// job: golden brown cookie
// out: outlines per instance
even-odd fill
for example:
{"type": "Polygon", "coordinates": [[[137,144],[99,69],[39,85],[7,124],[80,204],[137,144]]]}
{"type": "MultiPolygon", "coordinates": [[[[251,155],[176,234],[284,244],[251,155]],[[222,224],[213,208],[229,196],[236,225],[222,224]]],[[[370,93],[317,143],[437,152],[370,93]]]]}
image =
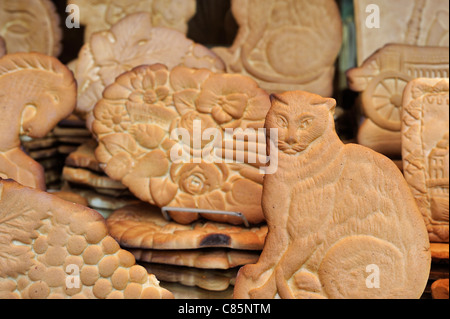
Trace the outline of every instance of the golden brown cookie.
{"type": "Polygon", "coordinates": [[[110,235],[118,241],[122,247],[129,248],[169,250],[179,250],[218,247],[245,250],[259,250],[263,247],[265,238],[267,231],[267,226],[263,225],[258,227],[246,228],[208,221],[198,221],[189,225],[184,225],[164,219],[158,207],[150,205],[146,203],[135,205],[127,206],[117,210],[106,220],[110,235]]]}
{"type": "Polygon", "coordinates": [[[404,174],[426,223],[431,242],[444,242],[448,243],[449,239],[449,82],[448,78],[433,79],[425,78],[419,78],[412,81],[406,86],[403,96],[402,127],[402,154],[404,174]]]}
{"type": "Polygon", "coordinates": [[[446,279],[441,279],[434,281],[432,285],[431,286],[432,298],[435,299],[444,299],[448,300],[449,298],[449,280],[448,278],[446,279]]]}
{"type": "Polygon", "coordinates": [[[71,167],[85,168],[97,172],[101,173],[104,171],[100,167],[99,163],[95,156],[95,150],[98,146],[98,142],[91,138],[91,139],[80,145],[76,150],[77,151],[72,152],[66,157],[65,161],[65,165],[71,167]]]}
{"type": "Polygon", "coordinates": [[[218,292],[227,290],[230,286],[234,285],[237,269],[218,270],[204,269],[200,269],[185,267],[147,263],[142,263],[141,265],[146,268],[148,272],[154,274],[158,280],[173,283],[179,283],[185,286],[192,287],[198,287],[208,291],[218,292]]]}
{"type": "Polygon", "coordinates": [[[8,53],[25,52],[37,52],[55,57],[59,55],[62,49],[61,41],[62,37],[62,31],[60,25],[60,20],[55,7],[51,0],[2,0],[0,3],[0,34],[6,42],[8,53]]]}
{"type": "Polygon", "coordinates": [[[147,13],[136,13],[128,16],[114,24],[110,29],[93,34],[81,50],[79,55],[75,73],[76,78],[79,84],[79,98],[76,113],[87,120],[87,127],[91,128],[92,111],[97,101],[101,99],[104,88],[113,83],[117,76],[138,66],[146,64],[163,63],[170,69],[178,65],[196,68],[206,68],[216,71],[224,71],[225,67],[221,59],[211,51],[202,45],[195,43],[179,31],[163,27],[155,27],[152,23],[151,15],[147,13]]]}
{"type": "Polygon", "coordinates": [[[396,165],[389,159],[380,154],[360,145],[343,143],[336,134],[333,115],[336,101],[303,91],[294,91],[272,96],[272,105],[265,122],[266,129],[277,129],[278,135],[277,158],[270,153],[270,160],[277,160],[278,168],[276,173],[264,176],[263,207],[269,230],[261,256],[256,264],[243,266],[239,271],[234,292],[235,298],[298,298],[361,299],[420,298],[427,284],[431,262],[430,245],[425,224],[407,183],[396,165]]]}
{"type": "MultiPolygon", "coordinates": [[[[139,199],[161,207],[168,206],[238,212],[242,213],[251,225],[264,221],[261,208],[262,174],[259,169],[262,165],[260,159],[266,160],[266,148],[264,134],[260,134],[270,104],[269,97],[251,78],[237,74],[214,73],[206,69],[194,69],[178,66],[171,70],[160,64],[140,66],[119,76],[104,92],[103,97],[95,106],[94,113],[93,132],[99,144],[95,154],[106,174],[113,179],[120,181],[139,199]]],[[[242,224],[243,220],[237,216],[204,214],[204,217],[215,221],[242,224]]],[[[190,223],[201,215],[170,212],[172,218],[181,223],[190,223]]]]}
{"type": "Polygon", "coordinates": [[[88,206],[88,202],[86,198],[74,192],[58,190],[52,191],[53,190],[49,190],[47,191],[53,195],[57,196],[66,201],[67,201],[79,204],[84,206],[88,206]]]}
{"type": "Polygon", "coordinates": [[[338,4],[333,0],[320,0],[316,1],[298,0],[231,0],[231,9],[234,17],[239,27],[238,33],[231,48],[216,48],[212,49],[226,62],[228,72],[239,73],[253,77],[261,87],[270,93],[292,90],[304,90],[330,97],[333,92],[334,65],[342,43],[342,25],[338,4]]]}
{"type": "Polygon", "coordinates": [[[128,0],[102,0],[98,1],[84,0],[68,0],[68,4],[74,4],[78,6],[80,13],[80,23],[85,26],[85,42],[89,41],[91,35],[96,32],[109,29],[112,25],[128,15],[140,12],[150,13],[153,26],[158,26],[171,28],[187,34],[188,27],[187,23],[194,15],[196,11],[196,0],[128,0]]]}
{"type": "Polygon", "coordinates": [[[135,264],[135,259],[132,254],[121,249],[116,241],[108,235],[104,219],[95,211],[74,203],[68,202],[48,193],[26,187],[10,180],[0,180],[0,298],[60,299],[65,298],[169,298],[173,295],[168,291],[159,287],[159,283],[153,275],[149,275],[144,268],[135,264]]]}
{"type": "Polygon", "coordinates": [[[12,53],[0,58],[0,102],[3,111],[0,120],[0,177],[13,179],[27,186],[45,189],[43,168],[31,158],[38,158],[49,157],[48,153],[40,155],[40,152],[48,152],[48,149],[34,151],[39,153],[34,156],[30,151],[30,156],[24,153],[20,147],[20,135],[26,135],[33,138],[43,138],[56,126],[58,122],[72,113],[76,103],[76,83],[72,73],[60,62],[56,58],[37,53],[12,53]]]}
{"type": "Polygon", "coordinates": [[[62,175],[62,179],[68,182],[77,184],[84,185],[94,188],[99,188],[114,189],[123,190],[127,188],[121,183],[106,176],[81,168],[66,167],[63,168],[62,175]]]}
{"type": "Polygon", "coordinates": [[[154,263],[191,267],[199,269],[228,269],[233,268],[247,264],[256,263],[259,257],[260,251],[249,251],[229,249],[212,248],[210,249],[171,250],[137,249],[128,249],[135,257],[138,262],[154,263]]]}

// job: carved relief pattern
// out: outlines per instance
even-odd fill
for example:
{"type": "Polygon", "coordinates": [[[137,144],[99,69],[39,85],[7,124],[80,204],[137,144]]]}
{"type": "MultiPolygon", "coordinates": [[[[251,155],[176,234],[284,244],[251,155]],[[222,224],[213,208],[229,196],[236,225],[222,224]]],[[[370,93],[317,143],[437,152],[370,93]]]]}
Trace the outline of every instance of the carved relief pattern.
{"type": "Polygon", "coordinates": [[[24,52],[37,52],[52,56],[58,56],[62,49],[61,42],[62,36],[62,32],[58,15],[52,1],[48,0],[37,0],[33,1],[23,0],[2,0],[0,3],[0,36],[4,38],[9,53],[24,52]]]}
{"type": "Polygon", "coordinates": [[[449,47],[449,6],[448,2],[437,0],[399,0],[394,2],[387,0],[354,0],[355,23],[357,43],[357,63],[360,67],[365,60],[369,58],[375,51],[389,43],[407,44],[417,46],[449,47]],[[375,26],[368,26],[368,20],[377,20],[379,23],[375,26]],[[376,6],[377,10],[373,11],[368,10],[369,6],[376,6]]]}
{"type": "Polygon", "coordinates": [[[449,174],[448,170],[449,162],[449,92],[448,79],[418,79],[411,82],[405,92],[405,100],[403,108],[402,150],[404,173],[426,222],[429,232],[430,240],[434,242],[448,242],[449,204],[449,174]]]}
{"type": "Polygon", "coordinates": [[[365,61],[361,67],[350,69],[347,74],[349,86],[353,91],[362,92],[362,105],[365,115],[381,128],[393,131],[401,131],[401,124],[402,93],[405,87],[408,82],[415,78],[422,77],[446,77],[449,73],[449,54],[447,48],[435,48],[419,47],[407,45],[391,44],[385,46],[365,61]]]}
{"type": "Polygon", "coordinates": [[[215,48],[214,51],[220,55],[226,63],[229,72],[236,72],[251,76],[257,81],[262,88],[270,92],[277,92],[292,89],[308,89],[318,94],[331,95],[332,91],[331,81],[334,73],[334,62],[341,46],[341,22],[339,13],[336,3],[332,0],[309,1],[287,0],[232,0],[232,12],[240,28],[234,43],[230,48],[215,48]]]}
{"type": "Polygon", "coordinates": [[[156,26],[172,28],[183,33],[187,33],[187,23],[194,15],[196,11],[196,0],[99,0],[94,1],[90,0],[68,0],[68,4],[76,4],[80,9],[80,23],[86,26],[85,33],[85,41],[87,42],[92,34],[99,31],[108,30],[113,25],[128,15],[139,12],[146,12],[150,14],[152,25],[156,26]]]}
{"type": "Polygon", "coordinates": [[[137,13],[127,17],[116,24],[108,31],[94,34],[88,43],[81,49],[75,72],[76,79],[79,84],[78,93],[78,101],[76,112],[82,117],[87,119],[87,125],[90,129],[93,118],[92,111],[96,102],[100,99],[104,88],[113,83],[117,76],[137,66],[146,64],[163,63],[170,69],[177,65],[183,65],[196,68],[207,68],[221,73],[225,68],[223,62],[213,53],[205,47],[195,43],[176,31],[165,28],[152,27],[151,16],[145,13],[137,13]]]}
{"type": "Polygon", "coordinates": [[[37,53],[17,53],[6,55],[0,59],[0,103],[3,114],[0,120],[0,178],[11,178],[27,186],[45,189],[44,169],[21,149],[20,136],[26,135],[33,138],[41,138],[48,134],[57,124],[61,120],[67,117],[75,108],[76,98],[76,85],[72,73],[55,58],[37,53]]]}
{"type": "MultiPolygon", "coordinates": [[[[224,136],[225,128],[262,128],[270,104],[268,95],[250,78],[240,75],[214,73],[206,69],[197,70],[179,66],[170,71],[165,65],[157,64],[150,66],[141,66],[123,74],[104,91],[103,98],[96,105],[94,111],[93,131],[99,142],[96,152],[97,159],[104,164],[104,170],[112,178],[121,181],[140,199],[155,205],[234,211],[242,212],[250,223],[258,223],[263,220],[260,202],[262,187],[262,176],[257,168],[258,164],[226,163],[218,151],[224,147],[221,138],[211,136],[206,138],[195,137],[196,131],[195,121],[201,124],[201,135],[208,129],[216,129],[224,136]],[[178,144],[177,155],[183,150],[188,158],[180,162],[173,159],[173,148],[178,144]],[[189,134],[188,140],[172,134],[177,130],[183,130],[189,134]]],[[[197,214],[181,214],[173,212],[171,216],[180,223],[188,223],[198,218],[197,214]]],[[[241,218],[217,215],[205,215],[209,219],[242,224],[241,218]]],[[[263,149],[265,155],[265,142],[255,141],[261,143],[259,150],[263,149]]]]}

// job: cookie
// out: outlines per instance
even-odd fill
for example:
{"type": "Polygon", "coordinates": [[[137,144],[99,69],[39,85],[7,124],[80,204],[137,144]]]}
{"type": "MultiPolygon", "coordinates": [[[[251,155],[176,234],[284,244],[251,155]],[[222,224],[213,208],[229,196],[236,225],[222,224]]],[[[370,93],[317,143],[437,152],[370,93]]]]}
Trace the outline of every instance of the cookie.
{"type": "Polygon", "coordinates": [[[111,0],[92,1],[88,0],[69,0],[67,4],[74,4],[78,6],[80,13],[80,23],[85,26],[85,32],[84,34],[85,42],[89,41],[91,35],[96,32],[106,30],[123,18],[131,14],[141,12],[148,12],[151,16],[152,25],[171,28],[186,34],[188,29],[188,22],[194,15],[196,11],[196,0],[185,0],[181,1],[171,0],[127,0],[123,1],[111,0]]]}
{"type": "Polygon", "coordinates": [[[65,165],[70,167],[85,168],[97,172],[101,173],[104,171],[100,167],[99,163],[95,156],[95,150],[99,144],[92,138],[87,141],[79,146],[75,151],[70,153],[65,160],[65,165]]]}
{"type": "Polygon", "coordinates": [[[104,219],[95,211],[80,205],[66,201],[48,193],[26,187],[10,180],[0,180],[0,214],[2,222],[0,236],[0,298],[28,298],[33,299],[74,298],[168,298],[173,297],[170,292],[159,287],[159,283],[153,275],[149,275],[143,267],[136,265],[132,254],[121,249],[118,244],[108,234],[104,219]]]}
{"type": "MultiPolygon", "coordinates": [[[[161,64],[140,66],[119,76],[114,83],[106,88],[102,98],[95,106],[92,130],[99,145],[94,154],[109,178],[120,181],[129,188],[132,193],[141,200],[160,207],[167,206],[237,212],[242,213],[251,225],[265,221],[261,210],[262,173],[260,169],[266,159],[266,147],[264,134],[260,134],[270,103],[268,94],[257,85],[251,78],[237,74],[214,73],[206,69],[194,69],[178,66],[171,70],[161,64]]],[[[243,219],[235,216],[206,214],[188,214],[170,211],[171,218],[180,223],[189,223],[202,216],[211,220],[243,225],[243,219]]]]}
{"type": "Polygon", "coordinates": [[[217,299],[219,300],[232,299],[233,295],[233,287],[231,286],[227,289],[223,291],[210,291],[197,287],[191,287],[183,285],[179,283],[161,282],[160,285],[165,288],[172,292],[174,296],[174,299],[217,299]]]}
{"type": "Polygon", "coordinates": [[[263,225],[258,227],[246,228],[208,221],[198,221],[189,225],[184,225],[164,219],[158,207],[150,205],[146,203],[141,203],[137,205],[127,206],[117,210],[106,220],[110,235],[118,241],[122,247],[129,248],[169,250],[180,250],[206,248],[226,248],[242,250],[261,250],[264,244],[265,237],[267,232],[267,226],[263,225]]]}
{"type": "Polygon", "coordinates": [[[216,71],[224,71],[225,67],[221,59],[211,51],[205,47],[192,41],[179,31],[163,27],[155,27],[152,23],[151,15],[147,13],[136,13],[128,16],[113,25],[110,29],[93,34],[80,51],[75,75],[79,85],[79,97],[76,111],[79,116],[87,120],[87,126],[90,130],[92,118],[92,111],[97,101],[101,99],[103,90],[109,85],[113,83],[117,76],[138,66],[146,64],[163,63],[170,69],[178,65],[183,65],[196,68],[206,68],[216,71]]]}
{"type": "Polygon", "coordinates": [[[426,286],[430,273],[431,255],[427,230],[421,214],[405,180],[399,169],[390,159],[368,148],[354,144],[344,144],[336,134],[333,112],[337,101],[302,91],[294,91],[272,96],[272,105],[265,122],[266,130],[276,129],[278,133],[278,149],[270,152],[270,161],[277,159],[278,169],[274,174],[264,175],[263,207],[269,230],[261,255],[257,263],[240,268],[234,291],[235,298],[296,298],[363,299],[420,298],[426,286]]]}
{"type": "Polygon", "coordinates": [[[79,168],[75,168],[64,166],[62,173],[62,179],[68,182],[76,184],[85,185],[94,188],[99,188],[114,189],[123,190],[127,188],[124,185],[118,181],[113,180],[109,177],[98,174],[85,169],[79,168]]]}
{"type": "Polygon", "coordinates": [[[448,300],[449,298],[449,280],[448,278],[446,279],[441,279],[434,281],[432,285],[431,286],[432,298],[435,299],[444,299],[448,300]]]}
{"type": "Polygon", "coordinates": [[[231,249],[215,249],[170,250],[128,249],[135,257],[138,262],[142,262],[151,263],[190,267],[200,269],[228,269],[233,268],[247,264],[256,263],[259,257],[259,251],[230,250],[231,249]]]}
{"type": "Polygon", "coordinates": [[[237,269],[219,270],[207,270],[176,266],[152,264],[150,263],[141,263],[142,266],[146,268],[148,272],[154,274],[158,280],[173,283],[179,283],[185,286],[202,288],[207,291],[211,291],[216,292],[221,291],[225,291],[233,285],[236,277],[237,269]]]}
{"type": "Polygon", "coordinates": [[[411,1],[407,0],[401,0],[393,2],[388,0],[359,0],[354,2],[354,19],[356,35],[356,42],[357,64],[359,66],[376,51],[380,48],[389,43],[400,43],[421,46],[436,46],[449,47],[448,21],[449,19],[449,6],[448,2],[437,0],[411,1]]]}
{"type": "Polygon", "coordinates": [[[333,95],[334,64],[339,53],[342,41],[342,24],[338,4],[333,0],[308,1],[304,0],[274,0],[270,1],[250,0],[231,0],[231,11],[239,27],[238,33],[231,47],[227,48],[218,47],[212,49],[225,61],[228,73],[239,73],[253,77],[263,89],[270,93],[280,92],[292,90],[304,90],[326,96],[333,95]]]}
{"type": "Polygon", "coordinates": [[[49,190],[47,191],[53,195],[57,196],[64,200],[85,206],[88,206],[88,201],[82,196],[76,193],[68,191],[56,190],[49,190]]]}
{"type": "Polygon", "coordinates": [[[59,16],[53,3],[51,0],[36,0],[32,1],[26,0],[2,0],[0,4],[0,34],[4,39],[6,43],[8,53],[27,52],[36,52],[51,56],[57,57],[60,53],[62,49],[62,33],[59,16]]]}
{"type": "Polygon", "coordinates": [[[448,243],[449,239],[449,104],[449,78],[434,79],[420,78],[412,81],[406,86],[403,96],[402,127],[402,155],[405,178],[409,184],[427,226],[431,242],[444,242],[448,243]]]}
{"type": "Polygon", "coordinates": [[[14,53],[6,55],[0,59],[0,86],[3,109],[3,115],[0,120],[0,176],[4,178],[11,178],[26,186],[45,189],[45,182],[43,168],[31,158],[39,158],[50,157],[48,149],[33,151],[27,155],[21,149],[20,136],[25,135],[32,138],[43,138],[56,126],[59,121],[67,117],[74,110],[76,102],[76,83],[72,73],[60,62],[56,58],[38,53],[14,53]],[[43,150],[47,154],[40,154],[43,150]],[[31,154],[35,152],[39,154],[31,154]]]}
{"type": "Polygon", "coordinates": [[[361,66],[349,69],[346,73],[349,88],[356,92],[360,92],[360,104],[366,121],[371,121],[374,125],[370,124],[371,128],[362,125],[358,133],[358,143],[373,149],[387,156],[401,158],[402,95],[405,88],[409,81],[420,77],[443,78],[447,77],[449,73],[449,48],[437,47],[428,47],[393,43],[382,47],[365,60],[361,66]],[[374,134],[377,138],[373,139],[374,134]]]}
{"type": "Polygon", "coordinates": [[[136,204],[140,202],[139,200],[131,196],[113,196],[99,193],[92,189],[73,189],[73,191],[86,199],[88,203],[87,207],[88,206],[95,209],[99,209],[116,210],[122,207],[129,205],[136,204]]]}

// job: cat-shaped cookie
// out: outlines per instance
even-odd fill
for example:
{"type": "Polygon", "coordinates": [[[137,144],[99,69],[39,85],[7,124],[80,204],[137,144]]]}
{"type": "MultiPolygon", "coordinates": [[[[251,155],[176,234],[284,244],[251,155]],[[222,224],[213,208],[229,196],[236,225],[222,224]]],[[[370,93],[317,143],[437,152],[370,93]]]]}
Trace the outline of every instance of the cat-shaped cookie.
{"type": "Polygon", "coordinates": [[[244,266],[239,273],[234,292],[235,298],[416,298],[420,297],[426,285],[430,268],[429,240],[423,220],[406,182],[397,167],[387,158],[367,148],[352,144],[344,145],[335,132],[333,115],[336,101],[299,90],[272,96],[272,106],[266,117],[265,129],[278,129],[277,171],[264,177],[262,206],[269,228],[264,248],[257,264],[244,266]]]}

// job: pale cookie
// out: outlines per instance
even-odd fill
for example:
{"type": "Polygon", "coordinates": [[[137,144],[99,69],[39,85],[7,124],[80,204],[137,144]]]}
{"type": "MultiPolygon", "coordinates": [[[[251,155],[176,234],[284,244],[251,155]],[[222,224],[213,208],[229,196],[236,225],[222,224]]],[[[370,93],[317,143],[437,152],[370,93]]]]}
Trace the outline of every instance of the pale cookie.
{"type": "Polygon", "coordinates": [[[278,170],[273,174],[264,176],[263,207],[269,230],[259,261],[255,264],[242,267],[237,278],[234,293],[235,298],[300,298],[363,299],[420,298],[426,286],[430,272],[431,256],[428,235],[422,216],[405,180],[397,166],[389,159],[378,153],[360,145],[343,143],[336,134],[333,115],[337,101],[306,92],[294,91],[272,96],[272,107],[267,116],[265,125],[266,129],[278,129],[278,143],[277,158],[270,152],[270,160],[277,160],[278,170]]]}
{"type": "Polygon", "coordinates": [[[431,242],[449,242],[449,82],[448,78],[437,79],[419,78],[410,82],[405,89],[403,94],[402,133],[402,155],[404,171],[404,175],[418,204],[428,230],[431,242]]]}
{"type": "Polygon", "coordinates": [[[258,227],[246,228],[208,221],[198,221],[189,225],[184,225],[164,219],[160,211],[157,207],[144,203],[136,205],[127,206],[115,211],[107,220],[107,224],[110,235],[118,241],[122,247],[143,249],[178,250],[218,247],[245,250],[261,250],[264,244],[265,237],[267,232],[267,226],[263,225],[258,227]]]}
{"type": "Polygon", "coordinates": [[[401,137],[402,117],[402,102],[403,92],[408,82],[418,77],[443,78],[448,77],[449,71],[449,48],[437,47],[429,47],[401,44],[388,44],[378,50],[368,58],[364,62],[360,67],[352,68],[346,72],[349,88],[356,92],[360,92],[361,107],[365,117],[381,130],[371,129],[362,135],[365,139],[359,139],[357,143],[371,148],[375,145],[377,151],[385,155],[401,157],[401,137]],[[376,143],[371,135],[376,135],[376,143]]]}
{"type": "Polygon", "coordinates": [[[84,33],[85,42],[89,41],[91,35],[96,32],[106,30],[123,18],[131,14],[141,12],[150,13],[153,26],[166,27],[175,29],[183,33],[187,33],[188,27],[188,22],[194,15],[196,11],[196,0],[101,0],[97,1],[87,0],[67,0],[68,5],[73,4],[79,8],[79,22],[85,26],[85,35],[84,33]]]}
{"type": "Polygon", "coordinates": [[[0,180],[0,262],[0,298],[49,299],[74,298],[129,298],[133,299],[144,298],[172,298],[172,294],[159,286],[159,282],[142,267],[135,264],[135,260],[132,254],[120,248],[119,244],[108,235],[104,219],[95,211],[80,205],[65,201],[56,196],[37,190],[25,187],[11,180],[0,180]]]}
{"type": "MultiPolygon", "coordinates": [[[[260,169],[266,159],[266,147],[263,126],[265,117],[270,106],[269,96],[251,78],[237,74],[214,73],[206,69],[194,69],[178,66],[171,70],[160,64],[140,66],[119,76],[104,92],[103,97],[95,106],[94,113],[93,132],[99,144],[95,154],[106,174],[113,179],[120,181],[139,199],[161,207],[168,206],[238,212],[242,213],[250,224],[258,224],[264,220],[261,207],[262,173],[260,169]]],[[[206,218],[217,221],[243,225],[243,218],[226,215],[201,214],[206,218]]],[[[180,223],[189,223],[199,218],[199,214],[171,212],[171,217],[180,223]]]]}
{"type": "Polygon", "coordinates": [[[399,43],[422,46],[436,46],[449,47],[449,5],[448,1],[435,0],[399,0],[395,1],[385,0],[354,0],[354,9],[356,40],[357,64],[359,66],[378,49],[389,43],[399,43]]]}
{"type": "Polygon", "coordinates": [[[170,69],[178,65],[196,68],[205,68],[221,72],[225,69],[223,62],[217,55],[202,45],[196,43],[189,39],[182,33],[176,30],[162,27],[156,27],[152,25],[151,16],[147,13],[137,13],[128,16],[116,23],[110,29],[93,34],[88,42],[82,48],[79,55],[75,73],[79,88],[78,93],[79,97],[76,111],[79,116],[87,120],[87,127],[91,129],[92,111],[96,103],[102,96],[103,90],[115,80],[122,73],[140,65],[162,63],[170,69]]]}
{"type": "Polygon", "coordinates": [[[191,267],[199,269],[228,269],[248,264],[256,263],[259,257],[260,252],[256,251],[233,250],[227,249],[219,249],[216,248],[212,249],[173,250],[161,250],[139,249],[128,249],[135,257],[137,261],[142,262],[162,264],[191,267]]]}
{"type": "Polygon", "coordinates": [[[224,291],[234,284],[236,276],[237,269],[219,270],[212,270],[198,269],[186,267],[153,264],[149,263],[142,263],[141,265],[146,268],[148,272],[154,274],[158,280],[166,282],[177,283],[191,287],[198,287],[208,291],[224,291]]]}
{"type": "Polygon", "coordinates": [[[54,4],[51,0],[2,0],[0,3],[0,35],[6,42],[8,53],[25,52],[37,52],[48,55],[57,57],[60,53],[62,49],[61,41],[62,39],[62,31],[60,25],[60,20],[54,4]]]}
{"type": "Polygon", "coordinates": [[[270,93],[301,89],[326,96],[331,96],[333,92],[333,82],[335,70],[334,64],[339,53],[342,41],[342,24],[338,4],[333,0],[231,0],[231,8],[233,15],[239,26],[239,30],[233,44],[230,48],[216,48],[212,49],[226,62],[228,73],[239,73],[253,77],[261,87],[270,93]]]}
{"type": "Polygon", "coordinates": [[[20,135],[26,135],[32,138],[43,138],[56,126],[58,122],[72,113],[76,103],[76,83],[72,73],[60,62],[56,58],[37,53],[12,53],[0,58],[0,105],[2,105],[2,115],[0,119],[0,177],[13,179],[26,186],[45,189],[43,168],[31,158],[38,158],[49,157],[48,153],[40,154],[49,150],[47,149],[34,151],[27,155],[20,148],[20,135]],[[36,156],[31,153],[39,152],[36,156]]]}

